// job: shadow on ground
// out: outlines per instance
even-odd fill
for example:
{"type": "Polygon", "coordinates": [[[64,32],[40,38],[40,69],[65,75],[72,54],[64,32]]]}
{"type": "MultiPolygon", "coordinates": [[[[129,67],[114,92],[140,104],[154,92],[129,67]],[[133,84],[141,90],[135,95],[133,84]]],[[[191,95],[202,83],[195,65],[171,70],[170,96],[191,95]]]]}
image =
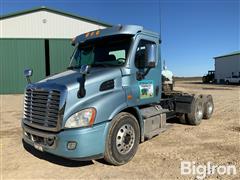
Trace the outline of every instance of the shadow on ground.
{"type": "Polygon", "coordinates": [[[167,122],[167,123],[172,124],[181,124],[178,118],[170,118],[172,119],[168,119],[167,122]]]}
{"type": "MultiPolygon", "coordinates": [[[[82,161],[72,160],[57,156],[46,152],[42,152],[37,150],[33,147],[22,140],[22,142],[24,149],[34,156],[40,159],[46,160],[47,161],[61,166],[70,167],[81,167],[88,166],[94,164],[93,161],[82,161]]],[[[180,124],[179,119],[177,118],[172,118],[167,120],[168,126],[168,128],[172,127],[175,124],[180,124]]],[[[96,161],[102,164],[107,165],[111,165],[103,159],[97,159],[96,161]]]]}
{"type": "Polygon", "coordinates": [[[79,167],[88,166],[94,164],[92,161],[79,161],[67,159],[57,156],[44,152],[39,151],[35,149],[22,140],[23,144],[23,146],[25,149],[26,150],[34,156],[40,159],[42,159],[50,162],[55,164],[67,167],[79,167]]]}

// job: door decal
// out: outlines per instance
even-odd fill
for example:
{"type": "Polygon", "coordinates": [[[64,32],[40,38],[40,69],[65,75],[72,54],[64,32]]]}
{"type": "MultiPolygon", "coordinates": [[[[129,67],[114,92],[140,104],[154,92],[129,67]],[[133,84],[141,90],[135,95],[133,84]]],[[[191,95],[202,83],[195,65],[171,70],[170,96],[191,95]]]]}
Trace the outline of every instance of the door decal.
{"type": "Polygon", "coordinates": [[[140,81],[138,82],[139,86],[140,94],[140,99],[145,99],[154,97],[154,85],[153,80],[142,80],[144,81],[140,81]]]}

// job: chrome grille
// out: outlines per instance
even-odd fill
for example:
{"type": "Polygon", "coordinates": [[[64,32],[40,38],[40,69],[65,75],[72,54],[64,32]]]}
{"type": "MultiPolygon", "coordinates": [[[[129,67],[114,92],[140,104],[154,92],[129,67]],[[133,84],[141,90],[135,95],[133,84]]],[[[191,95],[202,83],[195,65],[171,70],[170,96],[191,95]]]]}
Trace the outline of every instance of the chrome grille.
{"type": "Polygon", "coordinates": [[[24,122],[28,125],[42,129],[49,130],[56,130],[56,129],[58,125],[59,114],[60,98],[60,92],[55,90],[51,90],[33,89],[27,89],[25,94],[24,111],[24,122]]]}

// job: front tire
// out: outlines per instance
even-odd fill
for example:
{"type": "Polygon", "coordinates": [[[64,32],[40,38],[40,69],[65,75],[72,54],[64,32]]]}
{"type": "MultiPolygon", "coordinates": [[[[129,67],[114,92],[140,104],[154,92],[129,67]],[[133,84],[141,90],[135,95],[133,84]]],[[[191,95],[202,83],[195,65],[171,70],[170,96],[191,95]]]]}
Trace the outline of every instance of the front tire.
{"type": "Polygon", "coordinates": [[[133,158],[137,151],[140,139],[140,130],[138,122],[135,117],[131,114],[126,112],[122,112],[120,113],[114,117],[109,128],[109,131],[107,137],[104,158],[108,163],[119,166],[120,165],[126,164],[128,162],[133,158]]]}

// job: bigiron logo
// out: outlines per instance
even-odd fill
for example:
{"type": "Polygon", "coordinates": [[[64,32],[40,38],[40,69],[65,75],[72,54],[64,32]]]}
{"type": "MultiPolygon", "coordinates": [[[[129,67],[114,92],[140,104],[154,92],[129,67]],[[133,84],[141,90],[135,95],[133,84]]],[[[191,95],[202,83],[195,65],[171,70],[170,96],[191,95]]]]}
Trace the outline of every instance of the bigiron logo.
{"type": "Polygon", "coordinates": [[[197,162],[191,161],[181,161],[181,175],[196,175],[196,178],[199,179],[203,179],[207,176],[210,176],[215,174],[222,175],[227,175],[231,176],[232,175],[236,175],[237,171],[236,166],[234,165],[216,165],[211,162],[207,162],[207,164],[201,165],[195,163],[197,162]]]}

